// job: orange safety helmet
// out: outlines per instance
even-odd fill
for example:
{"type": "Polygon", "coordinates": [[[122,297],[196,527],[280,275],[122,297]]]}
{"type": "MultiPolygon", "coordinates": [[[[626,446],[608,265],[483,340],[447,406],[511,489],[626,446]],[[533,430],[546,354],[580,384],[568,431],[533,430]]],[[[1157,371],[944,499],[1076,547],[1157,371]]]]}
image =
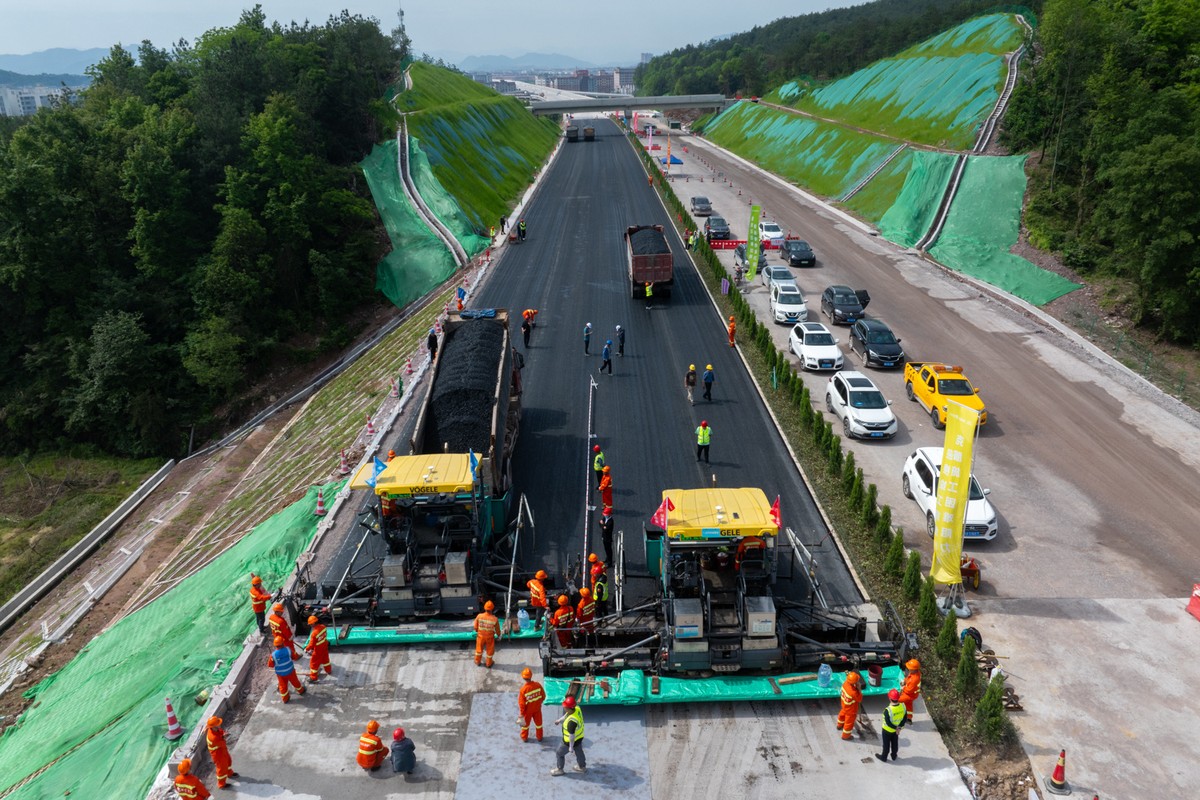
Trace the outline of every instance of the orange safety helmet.
{"type": "Polygon", "coordinates": [[[178,766],[178,771],[179,775],[188,775],[191,769],[191,758],[183,758],[178,766]]]}
{"type": "Polygon", "coordinates": [[[590,597],[591,593],[590,589],[586,587],[580,588],[580,593],[581,597],[586,598],[590,597]]]}
{"type": "Polygon", "coordinates": [[[281,636],[276,636],[273,641],[274,647],[282,647],[285,642],[284,638],[281,636]]]}
{"type": "Polygon", "coordinates": [[[484,609],[486,612],[490,612],[494,610],[495,606],[494,602],[489,600],[484,603],[484,609]]]}
{"type": "Polygon", "coordinates": [[[402,740],[405,736],[405,730],[401,727],[397,727],[393,732],[393,739],[396,741],[402,740]]]}
{"type": "Polygon", "coordinates": [[[602,473],[607,474],[611,473],[611,467],[607,465],[602,468],[602,473]]]}
{"type": "Polygon", "coordinates": [[[564,606],[568,605],[569,601],[567,595],[560,595],[557,600],[558,605],[564,606]]]}
{"type": "Polygon", "coordinates": [[[208,728],[217,728],[221,726],[223,722],[222,718],[215,716],[208,718],[207,725],[208,728]]]}
{"type": "Polygon", "coordinates": [[[319,624],[319,619],[315,616],[308,616],[307,622],[310,626],[319,624]]]}
{"type": "Polygon", "coordinates": [[[393,449],[389,449],[388,454],[388,459],[390,460],[396,457],[396,453],[393,449]]]}
{"type": "Polygon", "coordinates": [[[526,668],[521,671],[521,676],[523,679],[530,680],[532,677],[532,672],[530,668],[526,668]]]}
{"type": "Polygon", "coordinates": [[[574,697],[568,696],[564,698],[562,703],[563,707],[569,710],[573,710],[576,706],[576,701],[574,697]]]}
{"type": "Polygon", "coordinates": [[[591,553],[588,557],[588,561],[592,563],[594,563],[598,561],[598,557],[596,553],[591,553]]]}
{"type": "Polygon", "coordinates": [[[272,606],[272,610],[276,612],[281,612],[285,609],[282,603],[276,603],[272,606]]]}
{"type": "Polygon", "coordinates": [[[896,689],[891,689],[888,694],[888,699],[893,702],[899,701],[900,696],[900,692],[896,689]]]}
{"type": "Polygon", "coordinates": [[[856,684],[861,681],[861,675],[856,671],[852,671],[847,674],[846,681],[852,684],[856,684]]]}
{"type": "Polygon", "coordinates": [[[252,584],[255,585],[262,585],[262,578],[256,575],[252,579],[252,584]]]}
{"type": "Polygon", "coordinates": [[[910,659],[905,665],[906,668],[910,670],[920,670],[920,662],[916,659],[910,659]]]}
{"type": "Polygon", "coordinates": [[[548,576],[544,570],[538,570],[535,576],[536,580],[545,580],[548,576]]]}
{"type": "Polygon", "coordinates": [[[729,321],[732,322],[734,321],[734,316],[732,315],[729,316],[729,321]]]}
{"type": "Polygon", "coordinates": [[[378,731],[380,727],[380,723],[375,720],[370,720],[367,724],[366,729],[368,733],[374,733],[378,731]]]}

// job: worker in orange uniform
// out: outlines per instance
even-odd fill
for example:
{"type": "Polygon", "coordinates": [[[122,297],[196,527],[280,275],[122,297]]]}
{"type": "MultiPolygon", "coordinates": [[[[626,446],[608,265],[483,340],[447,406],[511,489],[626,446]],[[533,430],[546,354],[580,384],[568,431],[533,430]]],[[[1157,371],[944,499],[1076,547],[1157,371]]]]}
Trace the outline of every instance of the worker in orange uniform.
{"type": "Polygon", "coordinates": [[[476,634],[475,657],[475,665],[482,665],[482,653],[486,648],[486,668],[490,669],[493,665],[493,661],[496,639],[500,631],[500,624],[497,616],[493,613],[495,606],[493,602],[489,600],[484,604],[484,611],[477,615],[474,624],[474,629],[476,634]]]}
{"type": "Polygon", "coordinates": [[[853,729],[863,697],[862,691],[860,687],[861,677],[857,671],[848,672],[841,689],[841,708],[837,720],[837,729],[841,731],[841,739],[851,741],[853,729]]]}
{"type": "Polygon", "coordinates": [[[734,316],[730,315],[727,328],[729,344],[730,348],[735,346],[735,339],[736,325],[734,316]]]}
{"type": "Polygon", "coordinates": [[[590,583],[591,587],[594,591],[596,581],[599,574],[605,571],[605,563],[594,553],[590,553],[588,559],[590,566],[590,583]]]}
{"type": "Polygon", "coordinates": [[[206,741],[210,757],[214,765],[219,789],[225,789],[229,778],[238,777],[238,773],[232,770],[232,763],[226,740],[226,733],[222,726],[224,721],[219,717],[213,716],[207,722],[206,741]]]}
{"type": "Polygon", "coordinates": [[[532,328],[536,327],[536,317],[539,312],[537,309],[527,308],[522,313],[523,320],[529,323],[530,327],[532,328]]]}
{"type": "Polygon", "coordinates": [[[255,615],[259,631],[263,633],[267,632],[267,625],[265,619],[266,604],[270,601],[272,594],[263,589],[261,577],[252,574],[252,578],[250,590],[250,596],[252,603],[252,610],[255,615]]]}
{"type": "Polygon", "coordinates": [[[544,581],[548,578],[545,570],[538,570],[534,578],[526,583],[531,595],[530,606],[534,612],[536,626],[541,627],[549,609],[544,581]]]}
{"type": "Polygon", "coordinates": [[[920,695],[921,687],[921,681],[920,662],[916,659],[911,659],[905,664],[906,674],[899,698],[906,708],[906,723],[911,724],[913,719],[913,701],[920,695]]]}
{"type": "Polygon", "coordinates": [[[367,724],[365,732],[360,736],[356,761],[362,769],[373,771],[379,769],[388,754],[388,750],[384,746],[382,740],[376,735],[381,723],[371,719],[367,724]]]}
{"type": "Polygon", "coordinates": [[[284,617],[284,607],[282,603],[275,603],[272,607],[272,613],[267,619],[274,637],[283,639],[290,652],[292,661],[300,657],[295,647],[292,629],[284,617]]]}
{"type": "Polygon", "coordinates": [[[558,607],[553,616],[551,623],[556,630],[559,643],[562,647],[571,647],[574,626],[574,612],[566,595],[560,595],[557,600],[558,607]]]}
{"type": "Polygon", "coordinates": [[[602,475],[599,486],[599,490],[603,505],[610,507],[612,506],[612,491],[613,493],[611,474],[611,467],[606,465],[602,470],[602,475]]]}
{"type": "Polygon", "coordinates": [[[307,621],[311,628],[309,637],[304,649],[310,655],[309,681],[314,684],[318,683],[319,670],[322,666],[326,674],[331,675],[331,665],[327,635],[327,628],[319,622],[318,617],[310,616],[307,621]]]}
{"type": "Polygon", "coordinates": [[[591,591],[586,586],[580,589],[581,598],[576,607],[576,618],[579,631],[585,636],[595,632],[595,620],[596,604],[591,591]]]}
{"type": "Polygon", "coordinates": [[[275,649],[268,659],[268,665],[274,669],[278,683],[278,689],[283,703],[288,703],[290,699],[290,686],[294,686],[297,690],[298,694],[303,695],[306,691],[297,678],[292,657],[292,651],[284,637],[276,636],[273,641],[275,649]]]}
{"type": "Polygon", "coordinates": [[[178,764],[178,774],[174,780],[174,788],[182,800],[205,800],[211,797],[210,793],[199,779],[191,773],[191,759],[185,758],[178,764]]]}
{"type": "Polygon", "coordinates": [[[526,667],[520,674],[525,681],[518,693],[518,699],[520,718],[520,739],[524,742],[529,741],[529,728],[531,721],[534,725],[536,739],[539,743],[543,739],[542,706],[545,696],[544,686],[532,679],[532,671],[526,667]]]}

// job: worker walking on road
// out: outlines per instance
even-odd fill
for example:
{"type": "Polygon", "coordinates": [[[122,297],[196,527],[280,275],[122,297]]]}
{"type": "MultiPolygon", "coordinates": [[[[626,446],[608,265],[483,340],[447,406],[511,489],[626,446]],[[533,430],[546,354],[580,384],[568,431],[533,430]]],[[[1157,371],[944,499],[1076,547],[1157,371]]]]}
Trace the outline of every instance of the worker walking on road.
{"type": "Polygon", "coordinates": [[[174,788],[182,800],[205,800],[211,797],[211,794],[204,785],[195,775],[191,774],[191,759],[185,757],[178,765],[178,773],[174,780],[174,788]]]}
{"type": "Polygon", "coordinates": [[[612,490],[611,467],[606,465],[603,469],[600,483],[598,487],[602,503],[606,507],[611,507],[612,503],[612,490]]]}
{"type": "Polygon", "coordinates": [[[268,659],[268,666],[273,668],[277,678],[279,693],[284,704],[290,701],[290,687],[295,687],[298,694],[303,695],[306,691],[297,678],[292,657],[292,649],[288,647],[287,641],[280,636],[276,636],[273,641],[275,649],[268,659]]]}
{"type": "Polygon", "coordinates": [[[735,346],[735,339],[736,325],[734,315],[729,316],[727,329],[729,345],[731,348],[735,346]]]}
{"type": "Polygon", "coordinates": [[[377,733],[381,724],[375,720],[370,720],[367,724],[365,732],[360,736],[356,760],[359,766],[366,770],[374,771],[380,768],[388,752],[377,733]]]}
{"type": "Polygon", "coordinates": [[[837,720],[837,729],[841,731],[841,739],[851,741],[853,729],[863,697],[862,691],[859,685],[861,681],[861,675],[855,670],[848,672],[841,688],[841,708],[837,720]]]}
{"type": "Polygon", "coordinates": [[[920,695],[921,687],[921,681],[920,662],[916,659],[911,659],[905,664],[906,676],[900,691],[900,701],[906,706],[906,723],[913,723],[913,702],[920,695]]]}
{"type": "Polygon", "coordinates": [[[711,402],[712,400],[712,386],[715,381],[715,375],[712,364],[707,364],[702,376],[702,381],[704,385],[704,398],[711,402]]]}
{"type": "Polygon", "coordinates": [[[589,356],[590,352],[590,342],[592,331],[592,324],[589,322],[585,324],[583,332],[584,354],[589,356]]]}
{"type": "Polygon", "coordinates": [[[304,649],[309,655],[309,681],[313,684],[318,683],[319,671],[322,667],[327,675],[331,674],[331,665],[327,635],[327,627],[321,624],[316,616],[309,616],[307,621],[311,628],[309,637],[304,649]]]}
{"type": "Polygon", "coordinates": [[[545,698],[544,686],[532,679],[532,671],[528,668],[524,668],[521,675],[525,682],[520,689],[518,695],[520,734],[521,741],[526,743],[529,739],[529,729],[531,721],[534,726],[536,740],[540,743],[543,739],[542,705],[545,698]]]}
{"type": "Polygon", "coordinates": [[[570,605],[567,595],[560,595],[557,600],[558,607],[552,619],[552,624],[555,628],[559,644],[563,647],[571,647],[574,628],[574,612],[570,605]]]}
{"type": "Polygon", "coordinates": [[[430,362],[434,361],[436,358],[438,347],[438,338],[435,328],[430,328],[428,332],[426,343],[428,351],[430,355],[430,362]]]}
{"type": "Polygon", "coordinates": [[[238,777],[238,773],[232,770],[232,763],[226,740],[226,733],[222,726],[223,722],[222,718],[214,716],[209,718],[207,722],[206,741],[208,750],[215,769],[218,789],[225,789],[229,778],[238,777]]]}
{"type": "Polygon", "coordinates": [[[483,611],[475,617],[474,628],[476,634],[475,657],[475,664],[478,666],[482,664],[482,653],[486,648],[486,668],[492,668],[496,639],[500,632],[500,624],[497,616],[493,613],[495,606],[491,600],[485,602],[483,611]]]}
{"type": "Polygon", "coordinates": [[[255,615],[259,631],[265,633],[268,629],[265,620],[266,605],[270,600],[273,595],[263,589],[261,577],[252,574],[252,578],[250,590],[250,596],[252,603],[252,610],[255,615]]]}
{"type": "Polygon", "coordinates": [[[268,619],[271,631],[274,637],[280,637],[284,640],[293,660],[300,658],[293,640],[293,633],[289,624],[284,617],[285,610],[282,603],[275,603],[272,607],[272,613],[268,619]]]}
{"type": "Polygon", "coordinates": [[[620,358],[624,356],[626,332],[622,326],[618,324],[615,329],[617,342],[617,354],[620,358]]]}
{"type": "Polygon", "coordinates": [[[550,772],[555,776],[560,776],[564,775],[565,758],[568,752],[574,751],[577,763],[572,770],[578,773],[586,773],[586,760],[584,750],[584,721],[581,708],[579,708],[574,697],[569,696],[563,699],[564,714],[555,723],[561,725],[563,741],[556,751],[556,768],[550,772]]]}
{"type": "Polygon", "coordinates": [[[606,458],[599,444],[593,446],[593,458],[592,467],[597,483],[598,488],[603,477],[605,467],[607,466],[606,462],[606,458]]]}
{"type": "Polygon", "coordinates": [[[612,506],[606,504],[599,519],[599,524],[603,543],[605,550],[605,558],[612,562],[614,557],[613,542],[614,519],[612,506]]]}
{"type": "Polygon", "coordinates": [[[645,282],[644,288],[646,304],[646,309],[652,309],[653,297],[653,284],[650,282],[645,282]]]}
{"type": "Polygon", "coordinates": [[[602,363],[598,370],[599,373],[603,373],[607,369],[608,374],[612,376],[612,340],[607,340],[602,350],[602,363]]]}
{"type": "Polygon", "coordinates": [[[685,374],[685,390],[690,404],[694,405],[694,398],[693,396],[696,385],[697,377],[696,369],[694,364],[690,364],[688,370],[685,374]]]}
{"type": "Polygon", "coordinates": [[[415,744],[412,739],[407,737],[403,728],[399,727],[393,731],[393,740],[390,753],[393,772],[411,774],[415,768],[415,744]]]}
{"type": "Polygon", "coordinates": [[[702,421],[699,426],[695,429],[697,454],[697,463],[703,458],[705,464],[709,464],[709,450],[711,439],[711,429],[706,421],[702,421]]]}
{"type": "Polygon", "coordinates": [[[609,590],[609,582],[606,570],[602,570],[594,579],[592,589],[592,595],[595,602],[596,617],[601,618],[608,616],[609,590]]]}
{"type": "Polygon", "coordinates": [[[883,712],[882,727],[882,753],[874,755],[879,761],[886,761],[890,751],[892,761],[897,760],[898,746],[898,732],[906,723],[906,711],[904,705],[899,701],[900,695],[899,690],[893,689],[888,693],[889,704],[883,712]]]}
{"type": "Polygon", "coordinates": [[[530,592],[530,606],[534,611],[535,623],[536,627],[540,628],[549,610],[544,582],[548,576],[544,570],[538,570],[534,578],[528,581],[526,585],[530,592]]]}

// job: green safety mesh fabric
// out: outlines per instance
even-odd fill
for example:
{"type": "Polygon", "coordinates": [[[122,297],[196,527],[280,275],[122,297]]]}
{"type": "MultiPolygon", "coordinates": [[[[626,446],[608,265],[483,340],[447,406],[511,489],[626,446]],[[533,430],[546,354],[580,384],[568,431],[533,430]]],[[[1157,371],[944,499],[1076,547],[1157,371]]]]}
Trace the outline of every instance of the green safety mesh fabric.
{"type": "Polygon", "coordinates": [[[378,264],[376,288],[398,307],[402,307],[425,294],[448,278],[456,269],[454,258],[444,244],[432,233],[413,207],[404,193],[398,171],[398,145],[394,139],[377,145],[361,164],[375,203],[393,248],[378,264]]]}
{"type": "MultiPolygon", "coordinates": [[[[409,171],[424,203],[451,232],[466,251],[472,255],[485,250],[489,243],[488,237],[480,234],[462,210],[456,200],[449,195],[435,176],[430,166],[429,160],[417,137],[409,136],[410,152],[409,171]]],[[[485,228],[482,233],[488,233],[485,228]]]]}
{"type": "MultiPolygon", "coordinates": [[[[98,635],[67,665],[26,692],[34,704],[0,737],[0,795],[37,772],[29,781],[5,796],[11,800],[42,798],[143,798],[171,752],[181,743],[163,739],[166,729],[165,700],[168,696],[185,731],[198,725],[203,708],[192,701],[197,692],[221,683],[255,627],[248,596],[250,571],[263,576],[266,587],[278,587],[312,538],[319,518],[313,515],[318,487],[311,487],[303,498],[258,526],[243,539],[166,594],[98,635]]],[[[342,482],[324,486],[325,497],[333,497],[342,482]]]]}
{"type": "Polygon", "coordinates": [[[892,58],[885,59],[819,88],[808,90],[795,80],[784,85],[769,97],[818,116],[837,119],[845,124],[931,146],[965,149],[971,146],[979,126],[995,107],[1007,73],[1003,55],[1019,47],[1025,31],[1012,14],[994,14],[969,20],[892,58]]]}
{"type": "Polygon", "coordinates": [[[894,202],[902,189],[912,162],[914,151],[910,148],[904,148],[888,164],[857,192],[849,198],[841,197],[842,201],[846,207],[852,210],[861,217],[877,224],[894,202]]]}
{"type": "Polygon", "coordinates": [[[955,155],[925,151],[914,151],[911,157],[909,169],[900,192],[891,206],[878,221],[879,230],[885,238],[904,246],[912,246],[923,237],[933,222],[955,164],[955,155]]]}
{"type": "Polygon", "coordinates": [[[1044,270],[1008,251],[1018,238],[1021,207],[1026,185],[1023,156],[1008,157],[973,157],[969,159],[944,228],[930,252],[940,262],[958,271],[987,282],[1035,305],[1043,305],[1078,288],[1076,284],[1054,273],[1044,270]]]}

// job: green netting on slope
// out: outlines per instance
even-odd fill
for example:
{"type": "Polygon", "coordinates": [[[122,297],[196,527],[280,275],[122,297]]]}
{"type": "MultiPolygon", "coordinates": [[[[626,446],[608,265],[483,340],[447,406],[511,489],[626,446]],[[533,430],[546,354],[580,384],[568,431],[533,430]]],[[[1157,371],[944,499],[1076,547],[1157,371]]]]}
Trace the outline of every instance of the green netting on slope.
{"type": "Polygon", "coordinates": [[[420,146],[420,141],[415,137],[409,136],[410,152],[409,171],[424,203],[451,232],[466,251],[473,255],[487,248],[489,244],[488,237],[479,233],[460,207],[457,201],[447,193],[433,173],[427,156],[420,146]]]}
{"type": "Polygon", "coordinates": [[[962,148],[971,146],[977,129],[994,107],[1006,77],[1004,54],[1019,46],[1023,30],[1012,15],[995,14],[968,21],[893,58],[883,60],[808,93],[793,81],[777,90],[777,97],[799,109],[859,127],[924,144],[962,148]]]}
{"type": "Polygon", "coordinates": [[[907,247],[912,246],[923,237],[931,225],[946,189],[955,161],[955,155],[925,151],[914,151],[903,186],[895,201],[878,222],[879,230],[885,238],[907,247]]]}
{"type": "Polygon", "coordinates": [[[846,207],[854,211],[857,215],[878,225],[883,216],[893,204],[904,186],[914,155],[911,149],[907,148],[901,152],[854,195],[843,202],[846,207]]]}
{"type": "Polygon", "coordinates": [[[839,197],[863,179],[895,150],[896,142],[757,104],[742,101],[726,110],[706,128],[706,137],[771,171],[825,196],[839,197]]]}
{"type": "Polygon", "coordinates": [[[973,157],[969,159],[944,228],[930,253],[942,263],[958,271],[987,282],[1035,305],[1042,305],[1080,287],[1060,276],[1042,269],[1008,251],[1018,238],[1021,209],[1026,183],[1024,156],[1008,157],[973,157]]]}
{"type": "Polygon", "coordinates": [[[397,164],[397,142],[391,140],[377,145],[361,164],[376,206],[391,241],[392,249],[377,265],[377,289],[397,306],[401,307],[422,296],[441,283],[455,271],[456,265],[451,252],[429,229],[410,203],[403,190],[397,164]]]}
{"type": "MultiPolygon", "coordinates": [[[[14,800],[41,798],[143,798],[157,773],[178,743],[163,739],[166,728],[164,697],[171,697],[177,716],[186,730],[197,724],[203,709],[192,701],[193,695],[222,681],[256,625],[248,602],[249,572],[263,575],[266,586],[277,587],[311,540],[319,518],[314,515],[317,488],[313,486],[303,498],[261,524],[225,553],[162,597],[119,622],[92,640],[70,663],[26,693],[35,702],[0,739],[0,793],[40,770],[45,770],[6,797],[14,800]],[[213,672],[218,659],[225,665],[213,672]]],[[[334,495],[342,483],[323,486],[326,498],[334,495]]]]}

